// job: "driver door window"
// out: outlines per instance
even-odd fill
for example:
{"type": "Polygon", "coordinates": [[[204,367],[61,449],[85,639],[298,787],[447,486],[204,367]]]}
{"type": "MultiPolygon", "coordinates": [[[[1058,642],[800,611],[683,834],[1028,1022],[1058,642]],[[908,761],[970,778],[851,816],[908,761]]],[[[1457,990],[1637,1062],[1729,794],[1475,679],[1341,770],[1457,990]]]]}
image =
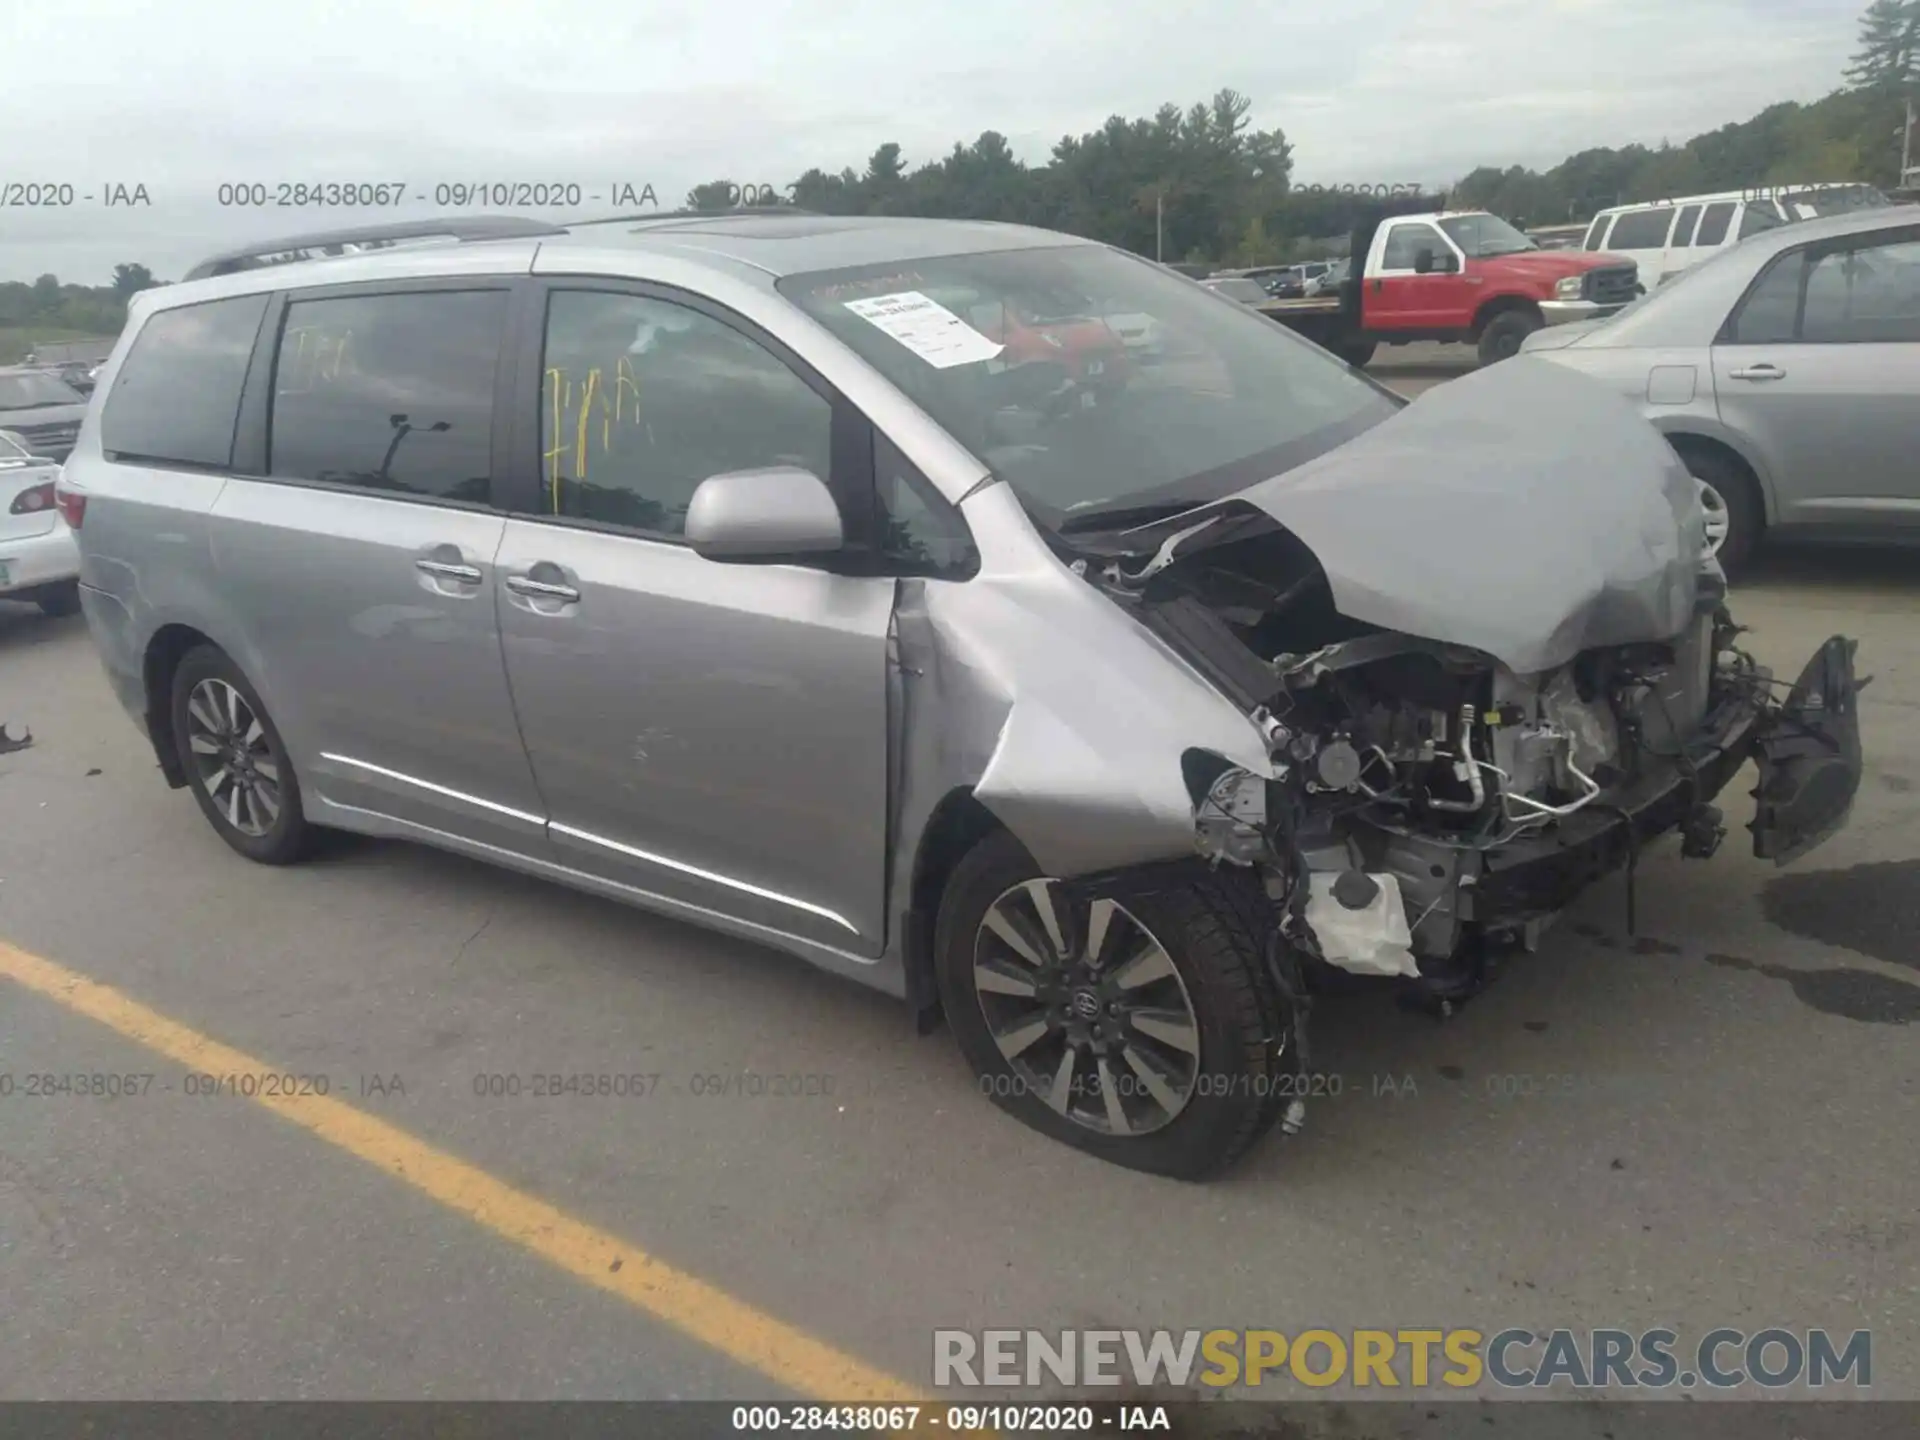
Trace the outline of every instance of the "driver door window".
{"type": "Polygon", "coordinates": [[[1380,267],[1383,272],[1414,272],[1416,259],[1421,250],[1431,250],[1435,257],[1452,253],[1449,246],[1436,228],[1423,223],[1395,224],[1389,232],[1380,267]]]}
{"type": "Polygon", "coordinates": [[[550,298],[542,381],[541,426],[542,499],[546,513],[668,536],[681,536],[693,491],[709,476],[730,471],[791,464],[829,480],[832,426],[832,405],[774,355],[743,333],[700,311],[651,297],[563,290],[550,298]]]}

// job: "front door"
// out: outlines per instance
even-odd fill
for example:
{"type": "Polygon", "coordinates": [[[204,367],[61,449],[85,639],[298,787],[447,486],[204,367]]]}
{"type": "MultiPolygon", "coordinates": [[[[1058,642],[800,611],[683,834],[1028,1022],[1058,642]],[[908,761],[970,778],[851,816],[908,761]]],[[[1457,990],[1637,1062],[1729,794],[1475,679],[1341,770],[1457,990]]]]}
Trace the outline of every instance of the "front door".
{"type": "Polygon", "coordinates": [[[508,524],[499,558],[501,627],[512,691],[534,770],[551,813],[551,843],[560,862],[656,896],[869,956],[885,941],[888,744],[887,668],[894,581],[796,564],[726,564],[699,557],[683,542],[686,507],[700,481],[718,472],[796,464],[838,485],[847,467],[844,404],[741,323],[701,303],[610,289],[556,287],[548,293],[538,366],[541,387],[538,501],[508,524]]]}
{"type": "Polygon", "coordinates": [[[1415,267],[1421,251],[1430,252],[1436,262],[1463,265],[1458,253],[1435,226],[1421,221],[1390,222],[1381,245],[1380,258],[1363,288],[1363,323],[1365,329],[1395,331],[1462,329],[1473,306],[1468,293],[1472,283],[1459,267],[1448,273],[1437,271],[1421,274],[1415,267]]]}
{"type": "Polygon", "coordinates": [[[1919,225],[1805,246],[1778,257],[1747,296],[1714,351],[1715,386],[1722,419],[1757,444],[1775,481],[1780,521],[1789,524],[1920,527],[1920,406],[1913,398],[1920,390],[1920,230],[1919,225]]]}
{"type": "Polygon", "coordinates": [[[254,474],[239,474],[223,488],[209,518],[220,589],[233,599],[243,667],[255,674],[311,791],[328,801],[522,853],[544,851],[544,812],[519,735],[506,682],[492,582],[505,516],[494,508],[495,398],[507,334],[509,289],[472,281],[391,292],[360,286],[296,293],[286,305],[269,400],[267,449],[254,474]]]}

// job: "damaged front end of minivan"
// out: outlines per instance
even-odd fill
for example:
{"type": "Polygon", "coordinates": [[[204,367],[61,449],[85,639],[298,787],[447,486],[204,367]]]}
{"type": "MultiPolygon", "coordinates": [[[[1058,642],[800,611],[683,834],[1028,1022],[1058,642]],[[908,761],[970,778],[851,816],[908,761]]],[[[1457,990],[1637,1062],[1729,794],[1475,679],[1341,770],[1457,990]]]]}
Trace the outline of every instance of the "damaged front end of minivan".
{"type": "MultiPolygon", "coordinates": [[[[1655,839],[1676,834],[1683,857],[1711,858],[1728,831],[1718,798],[1749,760],[1757,764],[1752,852],[1785,865],[1846,824],[1862,771],[1853,640],[1830,638],[1786,687],[1742,648],[1722,572],[1706,551],[1686,474],[1650,430],[1646,456],[1611,450],[1610,493],[1580,495],[1577,476],[1527,477],[1523,452],[1504,478],[1473,467],[1501,463],[1449,447],[1485,397],[1466,396],[1431,418],[1399,417],[1400,445],[1420,422],[1439,432],[1425,453],[1456,458],[1408,478],[1382,481],[1362,438],[1307,475],[1286,476],[1208,508],[1076,546],[1072,566],[1248,716],[1265,738],[1267,774],[1198,745],[1181,757],[1198,852],[1208,863],[1257,873],[1272,903],[1280,984],[1339,971],[1397,979],[1442,1014],[1485,986],[1503,955],[1534,948],[1547,925],[1596,878],[1625,869],[1630,929],[1634,864],[1655,839]],[[1470,502],[1459,474],[1507,506],[1501,515],[1470,502]]],[[[1304,1109],[1296,1097],[1283,1123],[1297,1129],[1304,1109]]]]}

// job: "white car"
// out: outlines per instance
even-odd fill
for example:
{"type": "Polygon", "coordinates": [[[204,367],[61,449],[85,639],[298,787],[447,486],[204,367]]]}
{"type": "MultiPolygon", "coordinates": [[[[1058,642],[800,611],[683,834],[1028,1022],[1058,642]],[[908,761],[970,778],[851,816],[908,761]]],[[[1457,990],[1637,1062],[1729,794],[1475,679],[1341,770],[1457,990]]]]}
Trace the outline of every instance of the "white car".
{"type": "Polygon", "coordinates": [[[46,615],[63,616],[78,612],[79,557],[74,535],[56,505],[55,488],[61,469],[58,461],[31,453],[31,447],[15,432],[0,430],[0,599],[37,603],[46,615]]]}

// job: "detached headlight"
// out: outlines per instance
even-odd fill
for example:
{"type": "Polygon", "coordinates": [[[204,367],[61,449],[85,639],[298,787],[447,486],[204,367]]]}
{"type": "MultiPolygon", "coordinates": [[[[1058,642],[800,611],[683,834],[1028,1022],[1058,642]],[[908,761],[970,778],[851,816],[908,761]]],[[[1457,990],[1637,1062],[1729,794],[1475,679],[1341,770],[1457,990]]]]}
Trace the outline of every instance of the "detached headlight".
{"type": "Polygon", "coordinates": [[[1573,300],[1581,298],[1584,291],[1585,277],[1580,275],[1563,278],[1555,284],[1555,297],[1563,300],[1573,300]]]}

